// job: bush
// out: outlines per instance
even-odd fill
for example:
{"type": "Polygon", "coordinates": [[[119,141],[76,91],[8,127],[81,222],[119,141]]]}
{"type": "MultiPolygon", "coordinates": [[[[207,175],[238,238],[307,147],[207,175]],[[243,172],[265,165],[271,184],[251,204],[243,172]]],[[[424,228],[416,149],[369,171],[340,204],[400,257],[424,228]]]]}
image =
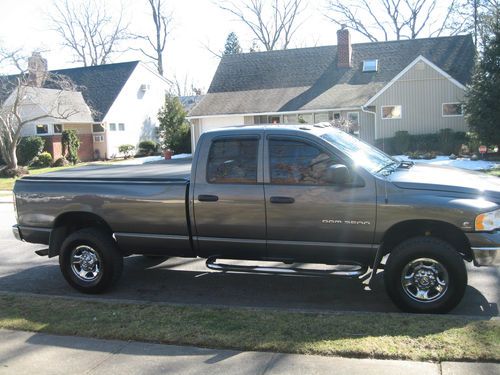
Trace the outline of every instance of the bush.
{"type": "Polygon", "coordinates": [[[451,129],[443,129],[438,133],[413,135],[409,134],[405,131],[400,131],[396,132],[395,136],[391,138],[379,139],[375,141],[375,145],[380,149],[384,148],[386,153],[393,154],[406,154],[421,155],[427,153],[438,153],[446,155],[455,154],[460,154],[462,144],[467,143],[468,138],[464,132],[455,132],[451,129]]]}
{"type": "Polygon", "coordinates": [[[142,155],[147,155],[147,156],[151,155],[157,151],[157,149],[158,145],[154,141],[150,140],[145,140],[147,141],[141,141],[139,144],[139,153],[142,155]]]}
{"type": "Polygon", "coordinates": [[[0,171],[0,177],[12,178],[19,177],[29,174],[28,168],[26,167],[19,167],[16,169],[9,169],[5,168],[1,170],[0,171]]]}
{"type": "Polygon", "coordinates": [[[136,147],[130,144],[123,144],[125,145],[120,145],[118,148],[119,152],[124,155],[125,158],[127,158],[131,157],[135,148],[136,147]]]}
{"type": "Polygon", "coordinates": [[[179,128],[175,134],[171,139],[170,147],[176,154],[185,153],[191,153],[191,138],[190,127],[187,123],[183,123],[179,128]]]}
{"type": "Polygon", "coordinates": [[[35,158],[32,164],[33,168],[43,168],[50,167],[52,163],[53,159],[51,154],[48,152],[43,152],[35,158]]]}
{"type": "Polygon", "coordinates": [[[59,157],[61,158],[56,159],[53,164],[54,167],[59,167],[66,166],[70,164],[68,160],[64,157],[59,157]]]}
{"type": "Polygon", "coordinates": [[[62,153],[64,157],[66,157],[69,162],[76,165],[79,161],[78,150],[80,146],[80,141],[77,134],[75,130],[63,130],[61,139],[62,147],[62,153]]]}
{"type": "Polygon", "coordinates": [[[38,156],[42,152],[45,143],[42,137],[36,136],[31,136],[29,137],[25,137],[21,138],[19,145],[17,147],[17,151],[18,163],[23,166],[30,165],[34,158],[38,156]]]}
{"type": "Polygon", "coordinates": [[[408,132],[406,131],[396,131],[393,142],[393,150],[398,154],[404,154],[409,151],[410,143],[410,136],[408,132]]]}

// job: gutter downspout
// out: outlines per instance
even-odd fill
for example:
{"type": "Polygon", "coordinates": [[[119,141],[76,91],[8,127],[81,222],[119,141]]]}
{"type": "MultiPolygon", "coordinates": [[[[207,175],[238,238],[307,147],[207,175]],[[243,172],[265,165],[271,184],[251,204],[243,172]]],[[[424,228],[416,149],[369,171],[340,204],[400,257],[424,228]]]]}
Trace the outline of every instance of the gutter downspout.
{"type": "Polygon", "coordinates": [[[365,106],[361,106],[361,108],[362,112],[372,114],[374,117],[374,143],[377,138],[377,119],[376,112],[371,111],[367,110],[365,106]]]}

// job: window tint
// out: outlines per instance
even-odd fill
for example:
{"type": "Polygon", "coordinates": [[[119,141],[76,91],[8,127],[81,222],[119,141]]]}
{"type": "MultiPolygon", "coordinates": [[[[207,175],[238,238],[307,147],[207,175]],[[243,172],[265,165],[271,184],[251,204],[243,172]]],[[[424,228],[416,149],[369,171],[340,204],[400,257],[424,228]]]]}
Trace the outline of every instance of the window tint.
{"type": "Polygon", "coordinates": [[[257,182],[257,167],[258,139],[224,139],[214,141],[211,146],[209,154],[207,169],[207,181],[210,183],[232,183],[249,184],[257,182]]]}
{"type": "Polygon", "coordinates": [[[327,167],[331,165],[339,162],[326,153],[315,147],[299,141],[279,140],[270,140],[269,144],[271,179],[271,183],[276,184],[296,184],[319,185],[324,185],[329,184],[324,180],[327,167]]]}

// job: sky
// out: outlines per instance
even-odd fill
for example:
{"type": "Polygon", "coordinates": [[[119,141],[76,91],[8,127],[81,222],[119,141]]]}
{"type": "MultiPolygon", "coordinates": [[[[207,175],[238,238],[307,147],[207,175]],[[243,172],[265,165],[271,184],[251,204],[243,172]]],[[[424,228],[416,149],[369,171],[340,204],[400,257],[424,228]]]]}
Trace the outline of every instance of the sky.
{"type": "MultiPolygon", "coordinates": [[[[251,46],[253,37],[247,28],[230,14],[222,10],[211,0],[167,0],[167,7],[173,12],[173,23],[164,55],[166,76],[195,86],[206,92],[220,60],[206,49],[206,45],[215,51],[222,51],[228,32],[235,31],[245,52],[251,46]]],[[[53,4],[53,0],[0,0],[0,45],[10,49],[23,48],[25,54],[29,55],[34,50],[42,50],[42,56],[48,60],[49,69],[57,69],[81,66],[81,63],[75,63],[71,50],[63,47],[57,33],[51,30],[48,18],[53,4]]],[[[304,47],[336,44],[336,31],[338,27],[323,15],[326,0],[305,0],[305,6],[300,14],[301,26],[296,33],[291,47],[304,47]]],[[[146,0],[95,0],[104,2],[109,10],[117,12],[123,3],[124,17],[130,21],[130,31],[138,34],[147,32],[152,25],[150,10],[146,0]]],[[[125,51],[112,56],[111,62],[121,62],[135,60],[149,61],[141,52],[130,49],[131,43],[121,45],[125,51]]],[[[366,41],[361,37],[352,33],[353,43],[366,41]]],[[[6,72],[0,67],[1,74],[6,72]]]]}

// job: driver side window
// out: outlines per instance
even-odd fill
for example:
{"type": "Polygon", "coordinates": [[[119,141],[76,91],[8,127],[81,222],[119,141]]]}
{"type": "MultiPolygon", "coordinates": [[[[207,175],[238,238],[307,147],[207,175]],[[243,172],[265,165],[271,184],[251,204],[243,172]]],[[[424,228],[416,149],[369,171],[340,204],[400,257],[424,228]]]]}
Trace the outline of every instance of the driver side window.
{"type": "Polygon", "coordinates": [[[304,142],[291,140],[277,140],[270,139],[269,145],[270,175],[272,184],[307,185],[327,185],[329,184],[325,179],[327,169],[332,165],[340,162],[337,158],[327,153],[316,147],[304,142]]]}

